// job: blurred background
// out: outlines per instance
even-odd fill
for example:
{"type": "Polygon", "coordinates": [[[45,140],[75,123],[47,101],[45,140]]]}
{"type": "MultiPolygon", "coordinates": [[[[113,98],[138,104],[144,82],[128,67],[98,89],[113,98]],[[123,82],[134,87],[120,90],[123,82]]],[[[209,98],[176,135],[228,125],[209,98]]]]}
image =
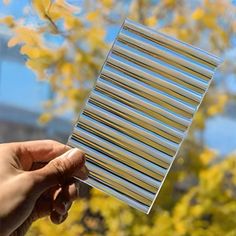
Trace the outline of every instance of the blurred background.
{"type": "Polygon", "coordinates": [[[236,236],[236,62],[236,0],[122,0],[118,1],[112,0],[2,0],[0,4],[0,142],[18,141],[50,138],[66,143],[79,112],[89,92],[93,87],[98,73],[125,17],[132,19],[220,56],[225,61],[217,70],[214,80],[195,118],[189,134],[162,189],[150,215],[144,215],[117,200],[87,186],[82,186],[81,197],[72,207],[68,220],[60,226],[53,226],[47,218],[34,223],[27,235],[107,235],[111,236],[142,235],[197,235],[221,235],[236,236]]]}

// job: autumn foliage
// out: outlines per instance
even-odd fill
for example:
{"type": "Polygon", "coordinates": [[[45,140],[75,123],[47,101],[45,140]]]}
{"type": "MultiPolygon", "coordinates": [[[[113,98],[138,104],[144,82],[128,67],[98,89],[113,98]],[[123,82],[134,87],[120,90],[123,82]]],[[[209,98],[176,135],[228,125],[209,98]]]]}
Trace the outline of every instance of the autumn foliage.
{"type": "Polygon", "coordinates": [[[196,116],[187,139],[163,187],[152,211],[148,216],[133,209],[117,200],[94,189],[91,190],[88,197],[77,201],[71,210],[68,220],[60,226],[54,226],[46,218],[35,223],[28,235],[57,235],[72,236],[76,235],[141,236],[145,235],[154,236],[183,236],[187,235],[200,236],[232,236],[236,235],[236,154],[221,156],[217,150],[213,150],[205,145],[203,135],[207,120],[221,115],[229,104],[235,103],[236,95],[227,87],[227,78],[236,73],[235,55],[228,53],[235,47],[236,23],[236,7],[229,0],[201,0],[197,1],[177,0],[167,0],[157,1],[141,0],[131,1],[97,0],[81,1],[80,6],[70,3],[77,1],[54,0],[32,0],[21,19],[16,19],[12,16],[6,16],[0,20],[11,32],[12,36],[8,43],[9,48],[20,44],[21,52],[27,58],[26,65],[35,72],[39,80],[47,81],[51,84],[52,98],[45,102],[45,112],[40,118],[40,122],[47,122],[54,116],[72,108],[76,115],[92,87],[110,46],[107,37],[110,29],[116,25],[120,25],[126,14],[133,19],[187,42],[217,54],[224,59],[224,64],[217,70],[215,81],[211,86],[210,90],[196,116]]]}

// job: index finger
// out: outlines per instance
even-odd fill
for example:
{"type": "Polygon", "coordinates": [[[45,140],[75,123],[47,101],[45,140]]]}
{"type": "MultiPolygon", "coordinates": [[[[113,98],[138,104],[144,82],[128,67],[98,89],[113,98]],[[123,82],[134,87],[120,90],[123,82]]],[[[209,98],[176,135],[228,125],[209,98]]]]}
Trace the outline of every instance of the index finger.
{"type": "Polygon", "coordinates": [[[22,165],[25,170],[29,170],[34,162],[48,162],[57,157],[61,155],[70,149],[71,149],[69,146],[53,140],[38,140],[36,141],[28,141],[24,142],[12,143],[12,145],[15,145],[16,151],[16,153],[22,165]]]}

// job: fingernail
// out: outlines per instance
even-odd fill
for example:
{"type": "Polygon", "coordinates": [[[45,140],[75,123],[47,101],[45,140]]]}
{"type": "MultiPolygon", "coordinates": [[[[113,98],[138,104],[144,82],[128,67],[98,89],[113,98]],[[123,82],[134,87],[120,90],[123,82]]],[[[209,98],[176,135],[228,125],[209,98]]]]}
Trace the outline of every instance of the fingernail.
{"type": "Polygon", "coordinates": [[[88,179],[89,170],[88,172],[88,170],[84,165],[80,170],[82,173],[84,177],[84,180],[88,179]]]}
{"type": "Polygon", "coordinates": [[[83,151],[77,148],[73,148],[71,149],[62,155],[62,158],[66,157],[68,158],[72,158],[76,156],[80,156],[82,159],[83,160],[85,159],[85,155],[83,151]]]}
{"type": "Polygon", "coordinates": [[[81,172],[84,174],[88,174],[88,171],[86,167],[84,165],[81,169],[81,172]]]}
{"type": "Polygon", "coordinates": [[[81,154],[82,151],[77,148],[72,148],[74,149],[69,150],[66,154],[68,158],[75,156],[73,155],[81,154]]]}

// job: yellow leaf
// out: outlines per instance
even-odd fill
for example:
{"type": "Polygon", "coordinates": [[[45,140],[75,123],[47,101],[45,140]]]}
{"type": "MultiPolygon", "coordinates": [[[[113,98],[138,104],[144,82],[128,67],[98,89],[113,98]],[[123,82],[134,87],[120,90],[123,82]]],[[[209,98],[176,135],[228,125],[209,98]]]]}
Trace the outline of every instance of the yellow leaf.
{"type": "Polygon", "coordinates": [[[41,36],[36,30],[29,27],[23,26],[18,26],[14,31],[15,36],[12,38],[8,44],[10,45],[8,46],[14,46],[19,43],[26,44],[33,46],[39,46],[39,45],[41,41],[40,36],[41,36]]]}
{"type": "Polygon", "coordinates": [[[224,94],[222,94],[218,96],[219,105],[223,107],[228,100],[228,98],[229,100],[228,95],[224,94]]]}
{"type": "Polygon", "coordinates": [[[48,113],[46,113],[42,114],[39,118],[38,121],[40,124],[44,124],[48,122],[52,119],[52,114],[48,113]]]}
{"type": "Polygon", "coordinates": [[[96,20],[99,16],[99,12],[97,11],[92,11],[94,12],[89,12],[86,17],[88,21],[92,21],[91,22],[96,20]]]}
{"type": "Polygon", "coordinates": [[[8,47],[12,47],[16,46],[19,42],[19,41],[17,37],[12,37],[8,42],[8,47]]]}
{"type": "Polygon", "coordinates": [[[50,7],[46,13],[49,18],[53,21],[57,21],[57,20],[62,18],[64,19],[71,16],[73,13],[73,9],[67,4],[63,1],[58,1],[60,0],[53,2],[50,7]]]}
{"type": "Polygon", "coordinates": [[[13,27],[15,24],[13,16],[7,16],[5,17],[0,19],[0,25],[1,23],[7,25],[9,27],[13,27]]]}
{"type": "Polygon", "coordinates": [[[189,31],[187,29],[183,28],[181,29],[179,29],[178,34],[179,38],[184,41],[187,41],[189,37],[189,31]]]}
{"type": "Polygon", "coordinates": [[[52,5],[51,0],[32,0],[32,4],[34,8],[37,12],[40,17],[44,19],[46,18],[46,13],[48,10],[50,6],[51,3],[52,5]]]}
{"type": "Polygon", "coordinates": [[[88,36],[88,42],[90,43],[90,47],[93,48],[98,47],[98,45],[104,42],[104,38],[106,33],[105,29],[96,27],[93,27],[89,29],[87,33],[88,33],[87,38],[88,36]]]}
{"type": "Polygon", "coordinates": [[[187,20],[185,16],[181,15],[176,15],[175,19],[175,23],[179,25],[181,25],[185,24],[187,20]]]}
{"type": "Polygon", "coordinates": [[[201,153],[200,157],[199,157],[201,161],[204,165],[208,165],[216,156],[216,151],[211,149],[207,149],[205,150],[201,153]]]}
{"type": "Polygon", "coordinates": [[[175,228],[178,234],[183,235],[185,235],[187,230],[187,229],[183,221],[181,222],[180,220],[179,222],[175,224],[175,228]]]}
{"type": "Polygon", "coordinates": [[[55,4],[62,7],[62,8],[68,12],[70,12],[72,14],[76,13],[80,13],[81,11],[81,7],[76,6],[72,4],[70,4],[66,1],[68,0],[55,0],[54,4],[55,4]]]}
{"type": "Polygon", "coordinates": [[[73,65],[71,63],[65,62],[61,67],[61,71],[63,75],[67,76],[72,74],[73,72],[73,65]]]}
{"type": "Polygon", "coordinates": [[[74,100],[78,100],[81,94],[80,93],[78,89],[74,88],[73,88],[69,90],[68,90],[67,94],[69,99],[74,100]]]}
{"type": "Polygon", "coordinates": [[[208,115],[213,116],[217,114],[218,112],[219,114],[219,110],[217,105],[212,105],[214,106],[210,106],[207,110],[208,115]]]}
{"type": "Polygon", "coordinates": [[[101,0],[101,2],[103,5],[104,6],[108,8],[112,7],[113,3],[113,0],[101,0]]]}
{"type": "Polygon", "coordinates": [[[220,35],[222,39],[225,44],[228,44],[229,40],[229,34],[224,31],[225,30],[220,30],[219,35],[220,35]]]}
{"type": "Polygon", "coordinates": [[[23,54],[24,54],[28,56],[33,59],[39,58],[42,52],[40,48],[37,48],[26,45],[25,45],[23,46],[22,46],[20,51],[22,55],[23,54]]]}
{"type": "Polygon", "coordinates": [[[199,110],[196,114],[194,119],[196,123],[198,128],[203,129],[204,129],[205,125],[205,118],[202,112],[200,111],[199,110]]]}
{"type": "Polygon", "coordinates": [[[157,18],[154,16],[152,16],[148,18],[145,20],[145,23],[149,26],[155,26],[157,23],[157,18]]]}
{"type": "Polygon", "coordinates": [[[211,29],[213,29],[217,27],[216,18],[214,15],[206,15],[208,16],[204,16],[202,20],[203,24],[207,27],[211,29]]]}
{"type": "Polygon", "coordinates": [[[66,30],[72,30],[76,28],[77,30],[82,26],[82,22],[80,21],[81,20],[73,16],[67,16],[69,17],[65,17],[64,20],[64,26],[66,30]]]}
{"type": "Polygon", "coordinates": [[[164,0],[165,5],[170,6],[174,6],[176,2],[176,0],[164,0]]]}
{"type": "Polygon", "coordinates": [[[192,19],[197,20],[199,20],[203,18],[204,16],[204,10],[201,8],[197,8],[192,14],[192,19]]]}
{"type": "Polygon", "coordinates": [[[77,54],[76,52],[75,61],[76,62],[78,63],[81,62],[83,58],[81,53],[79,51],[77,54]]]}
{"type": "Polygon", "coordinates": [[[223,112],[225,105],[226,104],[228,100],[228,96],[225,94],[221,94],[217,96],[217,98],[216,102],[207,109],[207,111],[208,115],[213,116],[219,113],[223,112]]]}
{"type": "Polygon", "coordinates": [[[73,85],[73,81],[71,77],[66,77],[65,80],[64,78],[62,82],[63,86],[64,86],[68,88],[68,87],[72,87],[73,85]]]}
{"type": "Polygon", "coordinates": [[[26,63],[26,66],[31,69],[37,74],[39,80],[40,79],[44,79],[44,68],[37,60],[33,60],[29,59],[26,63]]]}

